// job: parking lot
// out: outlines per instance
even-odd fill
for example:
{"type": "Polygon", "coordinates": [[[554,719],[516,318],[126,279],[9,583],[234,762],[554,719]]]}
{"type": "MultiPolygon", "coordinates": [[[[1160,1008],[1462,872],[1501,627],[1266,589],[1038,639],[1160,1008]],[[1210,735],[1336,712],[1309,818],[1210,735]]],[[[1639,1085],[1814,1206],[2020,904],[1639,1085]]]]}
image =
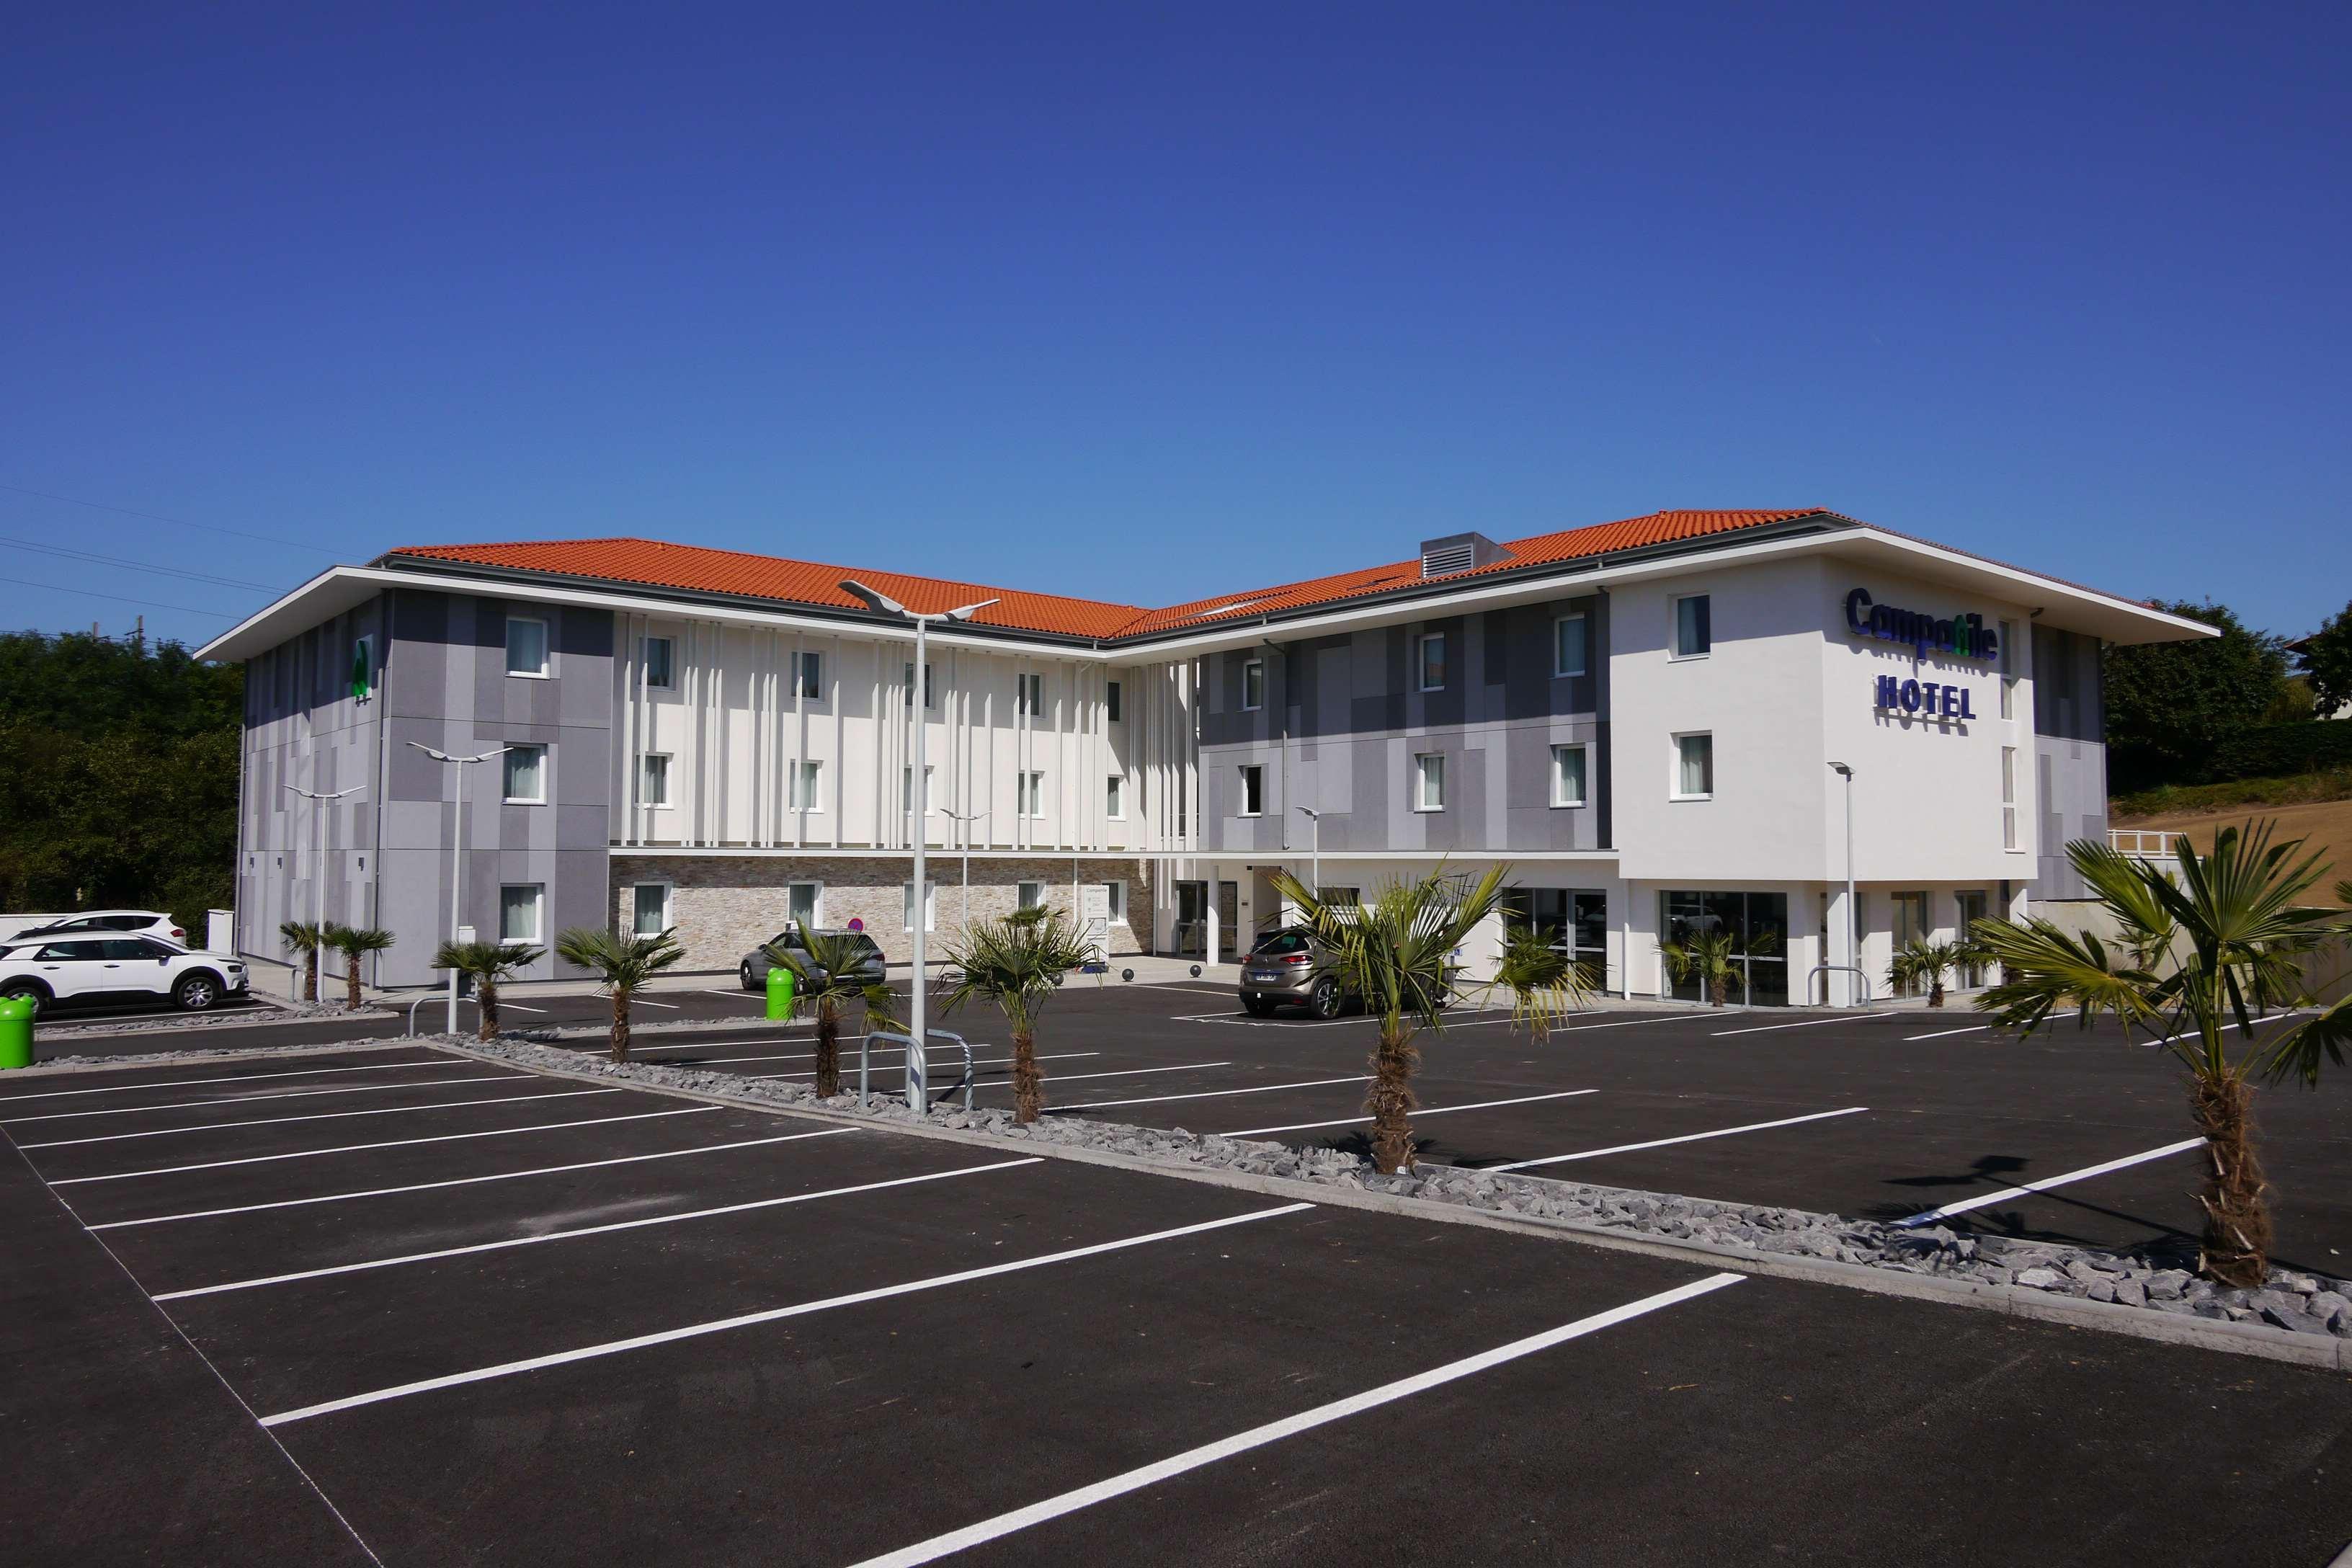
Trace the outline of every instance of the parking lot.
{"type": "MultiPolygon", "coordinates": [[[[0,1207],[9,1226],[5,1336],[24,1468],[0,1512],[25,1561],[741,1562],[821,1563],[1367,1561],[1986,1561],[2024,1548],[2063,1562],[2145,1562],[2157,1531],[2169,1559],[2325,1563],[2351,1531],[2340,1500],[2352,1429],[2339,1376],[1684,1264],[541,1077],[400,1047],[40,1075],[0,1084],[0,1207]]],[[[1088,1005],[1070,996],[1049,1055],[1088,1005]]]]}

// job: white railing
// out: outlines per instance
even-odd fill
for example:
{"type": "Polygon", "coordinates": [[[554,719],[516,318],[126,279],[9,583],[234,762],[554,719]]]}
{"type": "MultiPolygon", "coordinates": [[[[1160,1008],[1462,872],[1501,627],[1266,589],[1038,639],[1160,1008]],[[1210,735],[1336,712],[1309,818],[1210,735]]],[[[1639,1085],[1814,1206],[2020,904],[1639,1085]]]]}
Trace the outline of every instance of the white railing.
{"type": "Polygon", "coordinates": [[[2110,847],[2125,855],[2150,858],[2178,858],[2175,842],[2182,837],[2179,833],[2164,830],[2109,828],[2108,835],[2110,847]]]}

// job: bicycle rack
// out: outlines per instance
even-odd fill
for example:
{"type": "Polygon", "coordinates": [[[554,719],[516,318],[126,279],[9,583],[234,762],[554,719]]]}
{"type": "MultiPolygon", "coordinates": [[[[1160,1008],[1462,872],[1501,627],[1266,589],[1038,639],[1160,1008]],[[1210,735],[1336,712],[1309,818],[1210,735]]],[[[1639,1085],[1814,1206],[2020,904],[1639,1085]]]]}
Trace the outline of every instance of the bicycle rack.
{"type": "MultiPolygon", "coordinates": [[[[1863,970],[1853,965],[1836,965],[1824,963],[1816,965],[1808,973],[1806,993],[1808,1005],[1811,1005],[1812,983],[1814,975],[1825,975],[1825,972],[1844,972],[1854,975],[1861,981],[1863,996],[1862,1005],[1866,1007],[1874,1004],[1869,975],[1863,970]]],[[[1825,977],[1823,983],[1823,1005],[1827,1005],[1827,989],[1825,977]]]]}
{"type": "MultiPolygon", "coordinates": [[[[950,1086],[943,1093],[951,1097],[959,1087],[964,1092],[964,1109],[969,1112],[973,1107],[976,1075],[971,1047],[962,1036],[948,1030],[927,1029],[927,1040],[951,1040],[963,1054],[963,1073],[959,1084],[950,1086]]],[[[861,1109],[869,1104],[870,1046],[875,1039],[898,1043],[904,1052],[911,1053],[916,1044],[910,1036],[898,1033],[873,1031],[861,1037],[858,1097],[861,1109]]],[[[919,1109],[927,1110],[930,1098],[927,1089],[923,1093],[926,1104],[919,1109]]],[[[910,1091],[909,1105],[914,1104],[910,1091]]]]}

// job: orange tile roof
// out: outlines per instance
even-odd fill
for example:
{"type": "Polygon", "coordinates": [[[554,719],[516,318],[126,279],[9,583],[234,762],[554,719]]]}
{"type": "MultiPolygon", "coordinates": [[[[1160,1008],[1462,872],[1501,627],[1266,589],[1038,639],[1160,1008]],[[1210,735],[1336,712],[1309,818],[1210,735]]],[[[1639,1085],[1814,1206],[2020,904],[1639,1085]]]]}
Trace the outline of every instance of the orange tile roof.
{"type": "Polygon", "coordinates": [[[941,580],[892,572],[832,566],[772,556],[629,538],[404,547],[387,555],[850,610],[866,607],[837,586],[841,577],[853,576],[918,611],[931,612],[992,596],[1001,601],[973,617],[976,625],[1090,639],[1130,638],[1216,625],[1228,617],[1283,612],[1350,600],[1418,584],[1454,582],[1813,517],[1852,521],[1817,508],[1769,510],[1671,510],[1507,542],[1502,560],[1455,573],[1423,578],[1418,558],[1156,609],[941,580]]]}

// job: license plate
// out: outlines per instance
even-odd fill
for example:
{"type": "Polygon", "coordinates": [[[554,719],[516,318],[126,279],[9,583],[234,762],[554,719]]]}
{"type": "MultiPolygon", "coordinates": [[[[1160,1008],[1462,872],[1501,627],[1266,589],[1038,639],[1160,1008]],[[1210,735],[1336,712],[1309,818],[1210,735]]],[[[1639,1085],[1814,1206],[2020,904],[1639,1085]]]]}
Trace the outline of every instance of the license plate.
{"type": "Polygon", "coordinates": [[[1267,983],[1278,981],[1282,978],[1277,973],[1265,971],[1252,971],[1247,973],[1246,978],[1253,982],[1267,983]]]}

